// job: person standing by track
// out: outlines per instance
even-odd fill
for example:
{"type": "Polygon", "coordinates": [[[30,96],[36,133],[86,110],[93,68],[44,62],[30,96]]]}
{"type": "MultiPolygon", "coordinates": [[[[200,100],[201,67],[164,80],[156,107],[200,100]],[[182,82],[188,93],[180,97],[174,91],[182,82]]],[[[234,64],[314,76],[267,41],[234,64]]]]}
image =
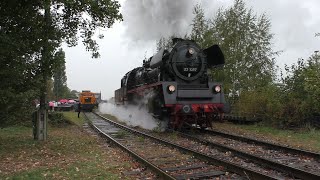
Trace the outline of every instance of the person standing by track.
{"type": "Polygon", "coordinates": [[[78,113],[78,118],[79,118],[81,111],[81,103],[79,101],[78,105],[78,109],[77,107],[78,113]]]}

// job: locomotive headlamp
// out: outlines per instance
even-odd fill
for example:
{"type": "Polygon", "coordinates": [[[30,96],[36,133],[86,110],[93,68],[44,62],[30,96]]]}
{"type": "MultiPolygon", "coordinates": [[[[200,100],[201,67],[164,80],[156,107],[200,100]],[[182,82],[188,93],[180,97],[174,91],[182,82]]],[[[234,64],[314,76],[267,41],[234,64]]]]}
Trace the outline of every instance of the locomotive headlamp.
{"type": "Polygon", "coordinates": [[[188,51],[190,55],[193,55],[195,51],[193,48],[189,48],[189,50],[188,51]]]}
{"type": "Polygon", "coordinates": [[[169,93],[173,93],[176,89],[174,85],[169,85],[168,88],[169,93]]]}
{"type": "Polygon", "coordinates": [[[219,93],[221,90],[221,86],[217,85],[214,87],[214,92],[217,93],[219,93]]]}

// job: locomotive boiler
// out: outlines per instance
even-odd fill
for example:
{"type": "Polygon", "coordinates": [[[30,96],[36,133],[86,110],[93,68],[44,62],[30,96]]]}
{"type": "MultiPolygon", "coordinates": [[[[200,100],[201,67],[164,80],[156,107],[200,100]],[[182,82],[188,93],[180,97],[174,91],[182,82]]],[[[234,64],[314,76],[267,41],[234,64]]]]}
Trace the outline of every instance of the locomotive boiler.
{"type": "Polygon", "coordinates": [[[121,88],[115,91],[115,102],[118,104],[133,104],[145,107],[155,117],[160,120],[169,119],[168,126],[174,129],[180,129],[186,127],[195,126],[203,128],[212,127],[212,121],[220,117],[224,112],[225,100],[221,83],[210,81],[207,72],[209,68],[224,65],[224,56],[218,45],[213,45],[205,49],[201,49],[194,41],[175,38],[173,40],[173,47],[169,49],[162,49],[153,56],[143,61],[143,66],[134,69],[125,74],[121,81],[121,88]]]}

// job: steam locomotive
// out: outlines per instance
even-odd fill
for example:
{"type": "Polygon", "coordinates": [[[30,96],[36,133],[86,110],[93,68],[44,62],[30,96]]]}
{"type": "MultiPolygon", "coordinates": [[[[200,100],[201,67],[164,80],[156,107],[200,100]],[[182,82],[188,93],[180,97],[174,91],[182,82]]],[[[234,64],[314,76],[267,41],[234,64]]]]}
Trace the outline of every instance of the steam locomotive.
{"type": "Polygon", "coordinates": [[[224,96],[221,83],[210,81],[207,70],[210,68],[223,65],[225,61],[223,53],[218,45],[213,45],[206,49],[202,50],[198,44],[191,40],[186,40],[178,38],[173,38],[173,48],[167,49],[163,48],[153,56],[148,59],[143,61],[143,66],[134,69],[125,74],[121,81],[121,88],[115,91],[115,102],[118,104],[133,104],[143,106],[155,117],[160,120],[169,119],[168,126],[176,130],[182,128],[195,126],[203,128],[212,127],[212,121],[222,116],[226,102],[224,96]]]}

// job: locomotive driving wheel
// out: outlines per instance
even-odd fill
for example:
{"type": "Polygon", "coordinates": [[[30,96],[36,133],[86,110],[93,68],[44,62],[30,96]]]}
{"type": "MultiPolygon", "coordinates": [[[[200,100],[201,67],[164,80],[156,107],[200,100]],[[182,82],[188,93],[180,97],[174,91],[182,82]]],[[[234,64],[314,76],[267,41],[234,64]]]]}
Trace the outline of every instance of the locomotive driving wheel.
{"type": "Polygon", "coordinates": [[[164,107],[163,97],[162,93],[157,91],[158,90],[154,90],[152,93],[152,95],[147,99],[146,106],[148,112],[152,114],[154,118],[161,120],[165,119],[165,115],[163,105],[164,107]]]}

